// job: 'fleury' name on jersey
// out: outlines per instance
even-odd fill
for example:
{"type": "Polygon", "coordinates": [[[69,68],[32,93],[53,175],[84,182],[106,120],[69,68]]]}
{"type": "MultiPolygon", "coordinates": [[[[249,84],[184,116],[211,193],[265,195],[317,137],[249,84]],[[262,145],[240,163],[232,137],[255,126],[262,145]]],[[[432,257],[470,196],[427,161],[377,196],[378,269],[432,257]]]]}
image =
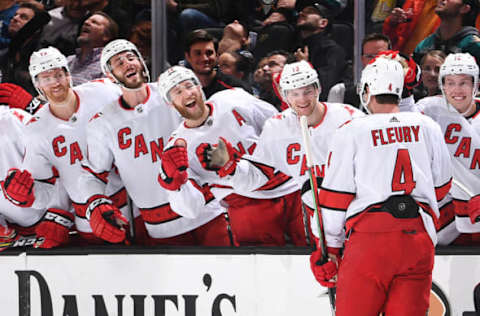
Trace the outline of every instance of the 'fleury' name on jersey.
{"type": "Polygon", "coordinates": [[[419,136],[420,126],[402,126],[390,127],[382,129],[376,129],[371,131],[373,146],[375,147],[379,145],[386,145],[394,143],[400,143],[419,142],[419,136]]]}

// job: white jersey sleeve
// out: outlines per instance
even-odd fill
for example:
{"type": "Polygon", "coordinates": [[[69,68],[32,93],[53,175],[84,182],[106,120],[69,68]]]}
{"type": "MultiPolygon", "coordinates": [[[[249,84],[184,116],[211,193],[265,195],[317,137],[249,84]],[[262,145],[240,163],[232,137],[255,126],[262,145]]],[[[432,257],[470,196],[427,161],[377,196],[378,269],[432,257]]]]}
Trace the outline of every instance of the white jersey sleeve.
{"type": "Polygon", "coordinates": [[[261,133],[264,124],[266,120],[278,113],[276,109],[273,105],[253,96],[242,89],[234,88],[233,89],[223,90],[212,95],[208,101],[223,107],[224,104],[230,104],[235,107],[238,112],[236,119],[240,122],[245,119],[250,125],[254,127],[257,135],[261,133]]]}
{"type": "Polygon", "coordinates": [[[101,113],[97,113],[90,121],[87,126],[87,157],[82,162],[83,171],[80,179],[85,183],[86,196],[92,196],[96,194],[105,194],[105,191],[107,183],[107,177],[111,170],[113,165],[113,154],[106,141],[113,138],[108,135],[108,131],[104,129],[102,124],[98,124],[97,118],[101,116],[101,113]]]}

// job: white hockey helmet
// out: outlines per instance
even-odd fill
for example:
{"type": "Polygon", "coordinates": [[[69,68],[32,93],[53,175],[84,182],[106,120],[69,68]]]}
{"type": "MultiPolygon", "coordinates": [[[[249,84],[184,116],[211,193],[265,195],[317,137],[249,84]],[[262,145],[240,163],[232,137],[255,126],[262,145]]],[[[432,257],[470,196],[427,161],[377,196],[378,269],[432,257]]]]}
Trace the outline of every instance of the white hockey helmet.
{"type": "Polygon", "coordinates": [[[375,95],[390,94],[396,95],[400,99],[402,94],[404,82],[404,70],[401,63],[393,59],[378,57],[371,63],[366,66],[362,72],[360,84],[358,87],[358,92],[362,106],[363,106],[369,114],[370,112],[367,106],[370,102],[370,97],[375,95]],[[363,98],[367,88],[369,93],[367,99],[363,98]]]}
{"type": "Polygon", "coordinates": [[[478,86],[479,68],[475,60],[475,58],[468,53],[452,53],[447,56],[443,64],[441,65],[439,73],[438,80],[439,87],[445,97],[443,84],[445,76],[450,75],[455,75],[464,74],[472,76],[473,80],[473,99],[478,91],[478,86]]]}
{"type": "MultiPolygon", "coordinates": [[[[43,48],[32,53],[29,60],[29,71],[32,82],[37,91],[41,95],[43,95],[43,92],[41,92],[37,85],[36,80],[37,75],[45,71],[51,70],[57,68],[63,68],[67,73],[71,73],[70,72],[66,58],[57,48],[49,46],[51,47],[43,48]]],[[[70,86],[74,86],[73,85],[71,78],[70,79],[70,86]]]]}
{"type": "MultiPolygon", "coordinates": [[[[124,39],[118,39],[110,42],[103,48],[100,61],[102,71],[106,76],[109,72],[114,78],[112,71],[110,63],[110,59],[114,56],[122,52],[127,51],[131,51],[135,53],[138,57],[144,69],[144,75],[149,83],[150,79],[150,75],[148,69],[144,60],[141,54],[135,45],[129,41],[124,39]]],[[[122,84],[117,81],[116,83],[122,84]]]]}
{"type": "MultiPolygon", "coordinates": [[[[202,86],[201,85],[197,77],[193,71],[187,68],[180,66],[172,66],[160,75],[158,81],[158,85],[160,94],[164,100],[167,104],[171,104],[171,99],[169,95],[170,90],[180,83],[187,80],[191,80],[196,85],[202,86]]],[[[205,101],[205,97],[203,94],[203,98],[205,101]]]]}
{"type": "Polygon", "coordinates": [[[287,91],[307,86],[312,84],[316,85],[319,91],[318,93],[321,94],[321,86],[318,79],[318,75],[316,71],[309,63],[302,59],[301,61],[288,64],[285,65],[280,75],[279,86],[282,97],[286,100],[286,93],[287,91]]]}

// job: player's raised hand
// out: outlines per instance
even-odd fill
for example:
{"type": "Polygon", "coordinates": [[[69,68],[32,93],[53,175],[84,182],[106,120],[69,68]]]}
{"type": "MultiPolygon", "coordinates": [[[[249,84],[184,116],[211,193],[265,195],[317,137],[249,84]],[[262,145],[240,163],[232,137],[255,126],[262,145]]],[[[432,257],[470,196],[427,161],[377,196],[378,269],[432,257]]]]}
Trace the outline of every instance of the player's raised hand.
{"type": "Polygon", "coordinates": [[[327,287],[336,287],[336,278],[338,271],[338,267],[340,263],[341,259],[340,254],[340,248],[327,248],[329,258],[326,262],[322,261],[322,253],[320,248],[313,252],[310,256],[310,266],[313,274],[315,278],[322,286],[327,287]]]}
{"type": "Polygon", "coordinates": [[[128,227],[128,221],[122,214],[119,209],[112,204],[112,201],[105,196],[101,195],[95,195],[89,199],[86,215],[90,222],[90,225],[95,236],[112,243],[118,243],[126,241],[126,234],[128,227]]]}
{"type": "Polygon", "coordinates": [[[30,207],[33,203],[35,198],[33,184],[34,186],[34,180],[31,175],[27,170],[21,171],[15,168],[13,168],[8,171],[6,179],[0,183],[2,188],[2,191],[7,200],[8,200],[15,205],[21,207],[30,207]]]}
{"type": "Polygon", "coordinates": [[[188,160],[188,155],[185,141],[181,140],[177,140],[174,145],[166,150],[162,154],[162,158],[160,170],[158,177],[158,181],[162,187],[168,190],[174,191],[179,190],[181,186],[187,182],[188,176],[187,169],[189,165],[188,160]]]}
{"type": "Polygon", "coordinates": [[[217,172],[220,177],[224,177],[230,175],[234,173],[240,155],[226,139],[220,136],[218,144],[212,146],[211,144],[205,143],[200,144],[196,151],[197,156],[202,166],[207,170],[212,170],[217,172]]]}
{"type": "Polygon", "coordinates": [[[6,104],[13,108],[19,108],[25,110],[32,100],[33,96],[20,86],[10,83],[0,83],[0,104],[6,104]]]}
{"type": "Polygon", "coordinates": [[[42,242],[38,242],[34,244],[34,248],[51,248],[59,246],[68,244],[69,240],[69,229],[73,226],[74,222],[74,215],[67,211],[59,209],[54,209],[52,208],[47,211],[43,218],[41,222],[36,226],[35,231],[38,238],[43,237],[42,242]]]}
{"type": "Polygon", "coordinates": [[[235,171],[237,163],[241,155],[233,147],[225,138],[221,137],[220,136],[218,144],[211,152],[211,165],[215,166],[220,167],[217,171],[218,175],[222,177],[233,174],[235,171]]]}

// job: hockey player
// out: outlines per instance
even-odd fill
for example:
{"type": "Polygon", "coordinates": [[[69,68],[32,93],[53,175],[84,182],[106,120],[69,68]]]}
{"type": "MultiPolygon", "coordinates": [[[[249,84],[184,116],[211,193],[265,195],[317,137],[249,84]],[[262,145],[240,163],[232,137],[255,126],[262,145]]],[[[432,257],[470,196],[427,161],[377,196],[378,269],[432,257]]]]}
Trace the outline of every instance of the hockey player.
{"type": "Polygon", "coordinates": [[[454,169],[454,179],[451,193],[455,207],[455,220],[457,228],[460,232],[471,234],[461,236],[458,242],[479,245],[480,239],[480,183],[480,102],[474,98],[478,90],[479,69],[474,58],[468,53],[449,54],[440,68],[439,79],[439,86],[444,97],[430,97],[422,99],[417,105],[422,109],[423,113],[431,117],[440,125],[451,156],[454,169]]]}
{"type": "MultiPolygon", "coordinates": [[[[103,175],[111,170],[114,163],[130,196],[139,209],[144,222],[137,220],[135,226],[137,235],[141,236],[140,242],[151,244],[227,246],[230,244],[226,220],[221,209],[209,209],[202,213],[192,214],[179,210],[171,210],[166,191],[158,185],[157,176],[160,165],[162,151],[172,132],[180,123],[180,118],[174,109],[166,105],[160,96],[156,85],[149,83],[149,73],[142,57],[135,45],[128,41],[120,39],[111,42],[102,50],[101,63],[103,73],[122,89],[122,96],[108,103],[90,122],[88,128],[88,160],[86,166],[90,173],[83,176],[92,192],[103,192],[105,185],[101,180],[103,175]]],[[[99,207],[109,207],[109,201],[100,201],[99,207]]]]}
{"type": "Polygon", "coordinates": [[[360,94],[362,104],[371,115],[353,120],[337,130],[330,144],[325,173],[319,196],[322,213],[327,250],[331,259],[325,263],[319,262],[321,255],[319,250],[312,253],[310,260],[314,276],[323,286],[334,287],[338,268],[336,316],[356,315],[363,316],[377,315],[382,311],[387,315],[399,315],[425,316],[429,303],[436,238],[435,224],[438,217],[437,201],[442,199],[450,189],[452,174],[450,158],[439,127],[432,119],[418,113],[399,112],[399,102],[403,85],[404,74],[400,62],[383,58],[378,58],[362,71],[360,94]],[[345,246],[343,259],[339,252],[345,246]]]}
{"type": "MultiPolygon", "coordinates": [[[[264,170],[279,170],[292,177],[298,186],[302,188],[302,196],[312,217],[314,208],[307,169],[304,145],[303,146],[299,120],[300,116],[306,116],[312,138],[316,175],[320,183],[324,175],[324,161],[326,161],[328,145],[335,130],[355,117],[364,116],[362,112],[348,105],[343,104],[319,102],[320,88],[317,73],[306,60],[285,65],[279,81],[282,97],[291,108],[267,120],[260,136],[254,153],[250,155],[244,155],[238,162],[234,173],[227,177],[234,189],[245,191],[253,191],[264,184],[269,180],[268,175],[264,170]]],[[[214,155],[228,157],[228,153],[222,153],[217,150],[214,155]]],[[[220,162],[222,167],[226,160],[220,162]]],[[[217,156],[211,158],[217,160],[217,156]]]]}
{"type": "Polygon", "coordinates": [[[199,209],[209,204],[221,202],[228,210],[233,232],[239,245],[274,245],[281,246],[286,244],[285,233],[289,235],[295,245],[306,245],[305,235],[299,200],[298,186],[287,176],[267,166],[262,170],[267,174],[270,181],[252,191],[233,190],[230,186],[222,185],[222,177],[233,173],[238,159],[243,153],[252,153],[255,149],[257,140],[266,119],[277,113],[273,106],[252,96],[241,89],[230,89],[219,92],[206,101],[197,78],[193,72],[183,67],[175,66],[160,75],[159,82],[164,100],[173,106],[183,117],[184,121],[173,134],[163,154],[162,168],[159,179],[160,184],[168,189],[172,204],[185,209],[199,209]],[[220,146],[224,146],[231,155],[229,162],[223,167],[208,164],[208,152],[211,147],[208,143],[216,143],[221,138],[220,146]],[[192,179],[199,191],[191,190],[187,178],[192,179]],[[189,163],[178,164],[179,158],[189,163]],[[201,191],[203,196],[195,197],[201,191]]]}
{"type": "MultiPolygon", "coordinates": [[[[57,224],[64,221],[62,214],[67,214],[63,209],[68,209],[70,205],[69,199],[61,184],[57,183],[54,189],[56,192],[46,208],[37,209],[32,207],[24,208],[13,204],[2,194],[0,194],[0,251],[8,247],[11,242],[22,236],[36,235],[44,238],[44,242],[36,246],[44,248],[49,248],[61,245],[66,242],[70,227],[57,224]]],[[[0,174],[6,174],[9,169],[13,167],[17,168],[21,166],[25,150],[25,124],[31,119],[31,115],[19,109],[9,109],[6,107],[0,107],[0,156],[0,174]]],[[[68,223],[72,223],[74,215],[67,213],[68,223]]]]}
{"type": "MultiPolygon", "coordinates": [[[[110,230],[115,226],[111,224],[112,218],[117,218],[123,227],[128,222],[118,210],[106,214],[96,206],[95,199],[85,195],[84,184],[79,180],[82,170],[81,162],[86,154],[86,124],[98,110],[101,105],[117,99],[119,91],[114,85],[99,81],[89,83],[72,88],[71,79],[66,59],[56,48],[48,47],[33,53],[30,59],[29,71],[34,85],[38,92],[48,101],[28,123],[26,134],[26,153],[21,169],[14,168],[9,171],[3,187],[4,194],[14,204],[24,207],[45,208],[54,195],[53,185],[58,177],[75,206],[76,212],[75,224],[81,236],[89,242],[119,242],[123,240],[111,236],[110,230]],[[91,207],[92,217],[87,219],[84,210],[88,203],[91,207]]],[[[109,178],[109,188],[106,193],[116,200],[119,206],[126,205],[126,193],[118,175],[112,174],[109,178]]],[[[66,227],[71,227],[70,214],[65,211],[56,213],[66,219],[57,223],[66,227]]],[[[124,235],[126,228],[122,228],[124,235]]]]}

